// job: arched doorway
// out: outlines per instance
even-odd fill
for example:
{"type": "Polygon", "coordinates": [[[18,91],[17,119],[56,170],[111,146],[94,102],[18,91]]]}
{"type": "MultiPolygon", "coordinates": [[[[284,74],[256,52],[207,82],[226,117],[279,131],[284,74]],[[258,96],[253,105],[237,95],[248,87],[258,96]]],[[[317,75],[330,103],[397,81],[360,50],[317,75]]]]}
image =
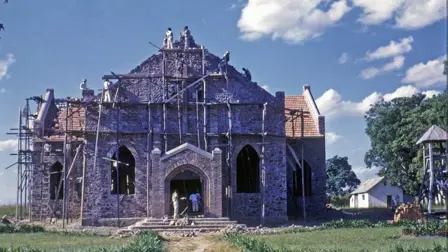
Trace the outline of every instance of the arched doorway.
{"type": "Polygon", "coordinates": [[[190,216],[201,216],[207,213],[208,209],[208,181],[204,173],[197,168],[192,166],[184,166],[177,168],[168,175],[165,182],[166,194],[166,204],[167,214],[171,217],[173,216],[174,212],[172,201],[172,196],[175,190],[178,194],[179,204],[179,214],[181,218],[187,214],[190,216]],[[196,197],[198,201],[198,209],[193,209],[193,201],[197,193],[200,197],[196,197]]]}
{"type": "Polygon", "coordinates": [[[54,200],[57,199],[63,199],[64,191],[63,187],[64,189],[63,170],[63,165],[58,161],[57,161],[51,166],[50,171],[50,199],[54,200]]]}
{"type": "Polygon", "coordinates": [[[120,146],[117,152],[113,154],[111,159],[117,161],[111,161],[111,194],[121,194],[119,195],[128,194],[135,194],[135,159],[132,154],[130,150],[125,146],[120,146]],[[116,157],[118,153],[118,158],[116,157]]]}

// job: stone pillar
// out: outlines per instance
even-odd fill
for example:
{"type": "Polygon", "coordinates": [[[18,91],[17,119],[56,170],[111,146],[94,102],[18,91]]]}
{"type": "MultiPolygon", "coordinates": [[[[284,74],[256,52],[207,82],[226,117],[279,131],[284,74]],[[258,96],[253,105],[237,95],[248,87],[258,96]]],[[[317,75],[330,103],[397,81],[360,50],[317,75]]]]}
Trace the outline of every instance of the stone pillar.
{"type": "Polygon", "coordinates": [[[94,90],[90,89],[85,89],[83,90],[82,91],[82,99],[84,102],[88,102],[92,100],[93,100],[95,93],[94,95],[94,90]]]}
{"type": "Polygon", "coordinates": [[[162,218],[165,214],[165,197],[164,190],[165,182],[162,178],[164,177],[164,172],[160,163],[161,149],[156,148],[152,150],[151,154],[152,170],[152,174],[151,178],[147,178],[152,180],[151,192],[150,192],[152,200],[150,204],[151,211],[151,217],[158,218],[162,218]]]}
{"type": "Polygon", "coordinates": [[[211,199],[209,211],[211,217],[222,217],[223,215],[222,200],[223,196],[222,189],[222,152],[219,148],[215,148],[212,152],[213,157],[213,161],[211,163],[211,172],[212,174],[210,184],[211,195],[211,199]]]}

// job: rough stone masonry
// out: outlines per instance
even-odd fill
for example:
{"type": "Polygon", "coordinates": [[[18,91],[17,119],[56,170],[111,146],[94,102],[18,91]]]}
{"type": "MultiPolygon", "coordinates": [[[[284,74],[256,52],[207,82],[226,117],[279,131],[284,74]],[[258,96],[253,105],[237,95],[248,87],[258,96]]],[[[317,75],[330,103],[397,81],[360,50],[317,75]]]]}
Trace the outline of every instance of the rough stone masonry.
{"type": "Polygon", "coordinates": [[[100,219],[115,218],[148,217],[161,218],[172,213],[170,201],[172,191],[177,188],[183,193],[199,190],[203,199],[202,215],[209,217],[228,217],[238,221],[261,220],[263,200],[265,207],[265,220],[276,222],[302,216],[303,193],[308,216],[319,212],[325,209],[325,121],[316,106],[309,86],[304,86],[302,95],[285,96],[284,92],[277,92],[273,95],[245,77],[231,65],[227,65],[226,74],[215,74],[220,59],[192,40],[188,49],[181,48],[181,43],[176,41],[173,49],[160,50],[124,76],[147,76],[139,79],[123,78],[111,85],[112,103],[103,103],[100,114],[101,93],[95,95],[93,90],[84,90],[80,99],[56,100],[53,89],[48,89],[38,109],[38,115],[34,122],[34,166],[31,190],[32,219],[45,219],[53,216],[60,217],[65,211],[68,218],[82,218],[83,225],[97,225],[100,219]],[[197,81],[195,85],[182,92],[183,88],[197,81]],[[176,187],[175,181],[181,181],[185,186],[176,187]],[[196,186],[185,187],[194,181],[199,181],[196,186]],[[67,210],[63,209],[64,196],[67,203],[67,210]],[[265,172],[265,183],[263,187],[263,167],[265,172]],[[197,80],[209,74],[202,82],[197,80]],[[64,171],[68,177],[64,181],[64,171]]]}

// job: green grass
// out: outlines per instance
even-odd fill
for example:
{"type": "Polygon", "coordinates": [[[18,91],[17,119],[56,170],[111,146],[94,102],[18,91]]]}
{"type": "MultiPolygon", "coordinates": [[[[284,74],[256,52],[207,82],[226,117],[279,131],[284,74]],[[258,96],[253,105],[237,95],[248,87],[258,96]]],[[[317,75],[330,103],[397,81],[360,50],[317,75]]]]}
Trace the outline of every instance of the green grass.
{"type": "Polygon", "coordinates": [[[15,213],[16,209],[15,205],[0,205],[0,218],[5,215],[7,215],[9,217],[15,216],[15,213]]]}
{"type": "Polygon", "coordinates": [[[131,242],[131,238],[115,238],[96,236],[73,236],[54,233],[48,233],[44,232],[44,233],[11,234],[0,234],[0,248],[21,247],[26,247],[40,249],[58,249],[77,250],[85,248],[98,247],[102,247],[107,248],[126,245],[131,242]]]}
{"type": "Polygon", "coordinates": [[[292,250],[309,249],[309,251],[318,250],[340,249],[343,251],[359,251],[363,249],[367,251],[389,251],[391,246],[398,245],[415,247],[420,248],[432,248],[435,243],[447,247],[446,238],[430,238],[426,237],[416,238],[406,238],[401,236],[401,228],[390,227],[388,228],[348,228],[321,230],[312,232],[280,234],[256,236],[260,240],[264,241],[273,248],[278,249],[282,247],[292,250]]]}

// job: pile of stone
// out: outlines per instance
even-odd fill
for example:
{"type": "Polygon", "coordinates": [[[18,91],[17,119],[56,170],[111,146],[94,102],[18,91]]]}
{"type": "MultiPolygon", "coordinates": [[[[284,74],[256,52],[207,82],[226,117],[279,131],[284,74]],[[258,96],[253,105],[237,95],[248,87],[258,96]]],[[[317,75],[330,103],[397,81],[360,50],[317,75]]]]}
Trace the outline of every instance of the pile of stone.
{"type": "Polygon", "coordinates": [[[412,204],[408,203],[409,204],[402,204],[396,208],[394,216],[394,223],[396,223],[400,221],[401,220],[406,220],[415,221],[420,220],[423,218],[421,210],[419,206],[417,205],[412,204]]]}

